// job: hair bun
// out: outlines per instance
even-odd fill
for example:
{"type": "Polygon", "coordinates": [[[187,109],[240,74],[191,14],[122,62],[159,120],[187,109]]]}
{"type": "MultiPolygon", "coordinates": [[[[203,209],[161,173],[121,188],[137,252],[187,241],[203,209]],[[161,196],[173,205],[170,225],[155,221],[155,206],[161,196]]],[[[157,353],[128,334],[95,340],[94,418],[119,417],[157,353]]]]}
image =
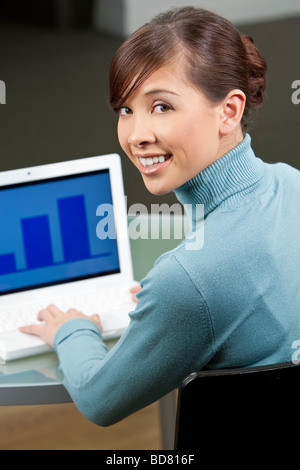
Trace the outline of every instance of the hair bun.
{"type": "Polygon", "coordinates": [[[241,37],[245,50],[247,60],[248,64],[248,92],[249,90],[248,103],[251,108],[256,108],[262,105],[264,97],[264,93],[266,86],[266,76],[267,66],[264,58],[254,43],[252,37],[245,35],[241,35],[241,37]]]}

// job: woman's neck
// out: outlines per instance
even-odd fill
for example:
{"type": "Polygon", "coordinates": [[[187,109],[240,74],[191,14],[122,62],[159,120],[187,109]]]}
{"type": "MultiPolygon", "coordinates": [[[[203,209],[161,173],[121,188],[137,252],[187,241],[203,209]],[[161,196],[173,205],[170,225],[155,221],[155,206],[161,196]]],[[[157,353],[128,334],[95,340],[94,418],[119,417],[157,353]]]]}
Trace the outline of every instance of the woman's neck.
{"type": "Polygon", "coordinates": [[[204,204],[204,216],[206,216],[221,204],[228,200],[239,200],[243,195],[252,191],[259,185],[264,173],[264,168],[263,163],[260,159],[256,158],[251,146],[251,138],[247,133],[244,140],[239,144],[231,149],[224,155],[200,173],[179,188],[175,190],[175,194],[179,200],[183,205],[191,205],[204,204]]]}
{"type": "Polygon", "coordinates": [[[245,137],[240,126],[238,126],[234,131],[227,135],[224,135],[220,137],[220,142],[216,160],[215,161],[222,157],[222,156],[226,154],[236,147],[243,141],[245,137]]]}

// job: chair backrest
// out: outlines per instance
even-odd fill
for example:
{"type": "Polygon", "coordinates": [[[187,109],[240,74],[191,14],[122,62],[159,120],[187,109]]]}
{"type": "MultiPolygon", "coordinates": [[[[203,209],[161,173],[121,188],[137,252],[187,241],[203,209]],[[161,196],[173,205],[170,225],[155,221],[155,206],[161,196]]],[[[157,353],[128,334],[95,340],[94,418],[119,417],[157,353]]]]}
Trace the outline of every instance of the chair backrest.
{"type": "Polygon", "coordinates": [[[204,450],[206,446],[230,445],[230,447],[240,444],[265,444],[273,442],[300,442],[300,367],[296,364],[290,362],[273,365],[239,369],[217,370],[205,370],[191,374],[183,382],[179,389],[177,411],[175,437],[175,450],[204,450]]]}

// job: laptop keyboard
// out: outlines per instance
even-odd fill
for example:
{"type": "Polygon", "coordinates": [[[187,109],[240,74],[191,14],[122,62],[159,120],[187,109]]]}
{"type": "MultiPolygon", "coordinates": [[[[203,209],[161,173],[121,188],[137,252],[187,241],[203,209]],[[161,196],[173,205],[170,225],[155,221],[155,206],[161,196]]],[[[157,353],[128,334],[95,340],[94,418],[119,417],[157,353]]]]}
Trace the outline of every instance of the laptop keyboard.
{"type": "Polygon", "coordinates": [[[0,334],[18,329],[21,326],[40,323],[37,319],[38,312],[47,307],[50,303],[54,303],[61,310],[66,311],[70,308],[74,308],[87,315],[91,315],[97,313],[100,315],[101,323],[104,331],[115,328],[116,321],[123,317],[125,323],[127,320],[124,315],[124,308],[129,312],[134,309],[136,304],[132,300],[128,287],[124,288],[112,289],[98,292],[94,291],[79,295],[75,295],[56,299],[54,302],[49,301],[18,305],[12,305],[7,308],[0,308],[0,334]]]}

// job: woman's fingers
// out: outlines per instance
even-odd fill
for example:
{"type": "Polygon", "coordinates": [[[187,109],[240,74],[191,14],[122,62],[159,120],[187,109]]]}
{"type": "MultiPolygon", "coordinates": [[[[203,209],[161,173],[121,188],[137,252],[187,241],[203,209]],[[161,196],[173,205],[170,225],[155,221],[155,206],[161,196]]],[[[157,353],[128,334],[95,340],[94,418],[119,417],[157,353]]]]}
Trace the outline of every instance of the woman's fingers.
{"type": "Polygon", "coordinates": [[[103,328],[101,323],[100,316],[98,314],[94,314],[90,316],[90,319],[96,323],[96,324],[99,328],[101,332],[103,332],[103,328]]]}
{"type": "Polygon", "coordinates": [[[103,331],[99,315],[96,314],[89,316],[84,315],[83,313],[71,307],[67,312],[64,312],[54,305],[52,304],[47,307],[39,312],[37,317],[39,321],[44,322],[40,325],[36,324],[20,327],[20,331],[27,334],[35,335],[40,337],[47,343],[51,346],[53,346],[53,342],[57,331],[63,324],[72,319],[77,318],[85,318],[90,320],[94,322],[98,327],[102,331],[103,331]]]}
{"type": "Polygon", "coordinates": [[[137,298],[136,295],[141,289],[141,286],[139,284],[135,286],[130,289],[132,301],[133,300],[136,304],[138,300],[137,298]]]}
{"type": "Polygon", "coordinates": [[[134,286],[130,289],[131,294],[132,293],[136,293],[141,290],[141,286],[139,284],[134,286]]]}
{"type": "Polygon", "coordinates": [[[43,336],[43,334],[45,330],[45,325],[31,324],[32,325],[23,326],[18,329],[23,333],[30,334],[30,335],[43,336]]]}

